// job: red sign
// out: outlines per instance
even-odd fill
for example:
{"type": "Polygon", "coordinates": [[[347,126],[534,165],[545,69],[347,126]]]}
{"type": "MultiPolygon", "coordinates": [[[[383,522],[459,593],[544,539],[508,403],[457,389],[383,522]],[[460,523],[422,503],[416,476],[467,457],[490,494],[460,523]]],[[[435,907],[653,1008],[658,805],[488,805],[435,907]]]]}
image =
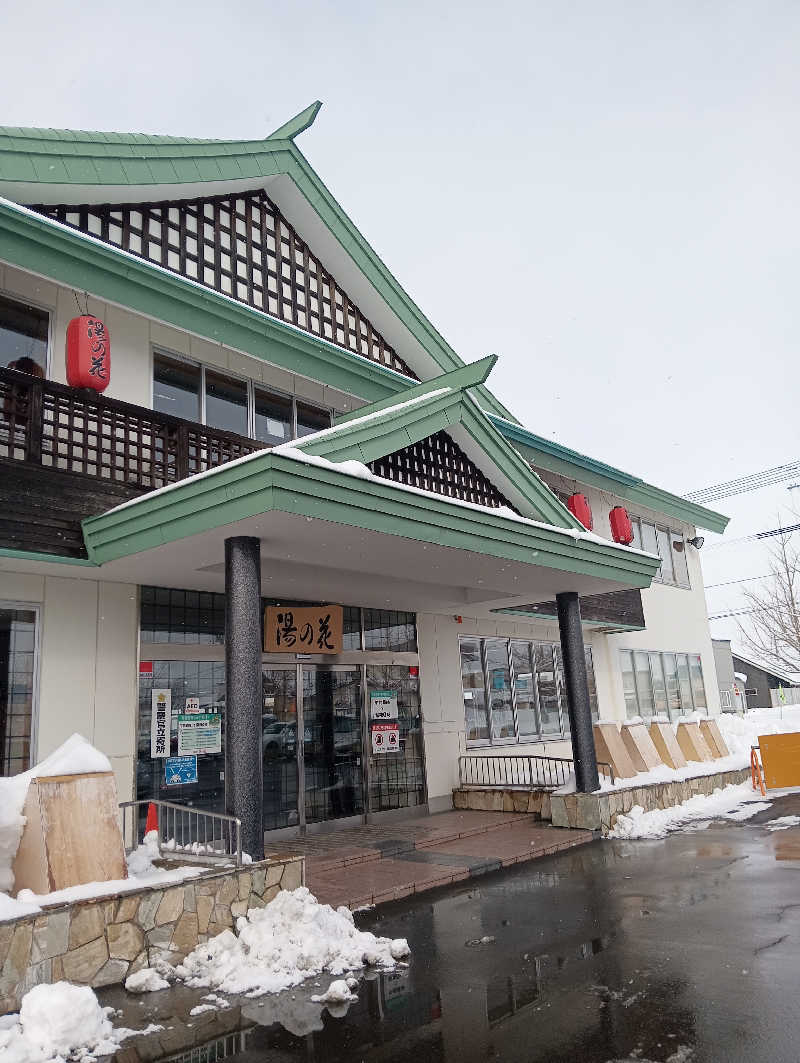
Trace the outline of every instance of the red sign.
{"type": "Polygon", "coordinates": [[[68,324],[66,338],[66,368],[67,382],[71,387],[88,388],[101,392],[107,387],[110,381],[110,337],[104,323],[99,319],[89,315],[85,315],[72,319],[68,324]]]}
{"type": "Polygon", "coordinates": [[[153,671],[153,661],[141,661],[139,666],[139,670],[140,674],[148,674],[152,675],[153,671]]]}
{"type": "Polygon", "coordinates": [[[371,728],[372,746],[372,750],[373,754],[400,752],[399,737],[399,725],[396,723],[379,723],[373,724],[371,728]]]}

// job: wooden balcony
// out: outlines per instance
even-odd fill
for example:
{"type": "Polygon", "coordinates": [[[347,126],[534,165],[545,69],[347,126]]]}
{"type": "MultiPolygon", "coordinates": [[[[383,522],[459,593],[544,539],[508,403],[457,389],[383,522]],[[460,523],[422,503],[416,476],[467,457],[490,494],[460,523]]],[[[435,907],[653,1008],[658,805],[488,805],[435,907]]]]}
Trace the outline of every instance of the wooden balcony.
{"type": "Polygon", "coordinates": [[[7,369],[0,371],[0,547],[78,557],[86,556],[79,522],[85,517],[104,511],[123,501],[264,448],[261,442],[112,399],[7,369]]]}

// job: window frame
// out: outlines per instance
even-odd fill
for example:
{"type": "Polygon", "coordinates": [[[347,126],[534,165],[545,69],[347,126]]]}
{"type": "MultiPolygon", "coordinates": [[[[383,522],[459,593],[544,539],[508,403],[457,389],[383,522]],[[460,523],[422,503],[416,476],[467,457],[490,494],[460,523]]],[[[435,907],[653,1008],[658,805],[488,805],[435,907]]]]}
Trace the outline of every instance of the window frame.
{"type": "Polygon", "coordinates": [[[8,301],[31,307],[47,314],[48,318],[48,329],[44,379],[51,380],[53,360],[54,334],[56,308],[23,296],[4,287],[0,287],[0,296],[8,301]]]}
{"type": "Polygon", "coordinates": [[[42,624],[42,617],[43,603],[26,601],[10,600],[0,598],[0,609],[15,610],[33,612],[35,617],[34,624],[34,642],[33,681],[31,706],[30,763],[26,771],[35,766],[38,760],[38,746],[40,690],[42,624]]]}
{"type": "MultiPolygon", "coordinates": [[[[288,400],[291,406],[290,438],[286,442],[297,439],[297,402],[328,415],[329,427],[333,424],[333,408],[310,400],[236,372],[205,363],[184,355],[158,344],[152,344],[150,366],[150,408],[155,410],[155,361],[159,357],[199,369],[200,424],[215,429],[207,423],[206,376],[207,371],[235,382],[245,384],[247,397],[247,427],[246,438],[256,440],[256,391],[268,396],[273,394],[277,399],[288,400]]],[[[270,449],[281,444],[266,444],[270,449]]]]}
{"type": "MultiPolygon", "coordinates": [[[[679,651],[675,650],[661,651],[623,647],[618,649],[620,674],[624,676],[623,655],[630,655],[634,679],[634,695],[636,699],[636,712],[632,715],[647,719],[662,715],[656,708],[656,695],[653,671],[652,656],[659,656],[664,687],[666,706],[666,716],[672,721],[680,716],[698,712],[708,714],[708,697],[702,658],[702,654],[692,651],[679,651]],[[635,653],[647,654],[650,691],[653,707],[653,711],[641,711],[640,677],[644,673],[636,668],[635,653]],[[665,660],[668,656],[674,658],[675,662],[677,682],[677,693],[681,705],[676,716],[669,709],[670,701],[665,660]],[[702,682],[705,705],[699,707],[696,702],[694,684],[691,677],[690,660],[695,657],[698,663],[700,678],[702,682]],[[689,675],[689,691],[691,698],[691,706],[685,706],[681,680],[679,658],[686,658],[689,675]]],[[[623,682],[623,699],[625,703],[626,720],[631,718],[624,693],[624,679],[623,682]]]]}
{"type": "Polygon", "coordinates": [[[691,579],[688,567],[688,558],[686,554],[686,535],[666,524],[636,515],[630,515],[634,536],[633,542],[637,549],[645,550],[642,534],[642,526],[646,525],[654,530],[656,546],[655,551],[662,561],[657,574],[653,577],[653,581],[664,585],[688,590],[692,589],[691,579]],[[659,538],[659,533],[666,536],[669,550],[669,557],[668,562],[673,575],[672,580],[664,577],[664,558],[661,552],[659,538]],[[686,572],[686,582],[678,578],[678,567],[676,563],[676,556],[679,552],[683,553],[683,567],[686,572]],[[675,540],[679,540],[683,545],[683,551],[675,551],[675,540]]]}
{"type": "MultiPolygon", "coordinates": [[[[471,634],[458,636],[459,656],[459,680],[462,684],[462,699],[464,694],[461,648],[462,642],[478,643],[483,682],[484,702],[487,714],[488,738],[469,740],[465,722],[465,741],[467,748],[496,747],[527,744],[539,744],[569,740],[570,734],[566,688],[563,678],[563,666],[560,656],[560,644],[543,639],[508,636],[471,634]],[[509,675],[514,734],[501,738],[493,738],[493,727],[490,680],[487,664],[487,645],[489,641],[505,643],[506,658],[509,675]],[[529,645],[533,708],[537,729],[535,733],[520,733],[516,679],[512,646],[515,642],[529,645]],[[559,732],[542,732],[542,717],[535,649],[539,645],[549,647],[558,704],[559,732]]],[[[586,665],[591,667],[594,684],[590,683],[590,698],[592,702],[592,720],[598,718],[599,710],[598,706],[596,676],[591,646],[585,645],[586,665]]]]}

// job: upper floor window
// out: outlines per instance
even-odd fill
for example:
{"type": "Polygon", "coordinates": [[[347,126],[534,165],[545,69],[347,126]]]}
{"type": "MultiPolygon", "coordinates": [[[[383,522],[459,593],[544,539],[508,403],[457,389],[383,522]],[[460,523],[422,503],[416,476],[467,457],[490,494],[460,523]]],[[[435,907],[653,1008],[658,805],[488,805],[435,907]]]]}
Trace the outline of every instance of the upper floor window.
{"type": "Polygon", "coordinates": [[[632,544],[635,548],[658,555],[661,559],[661,566],[654,580],[664,583],[686,588],[690,587],[686,554],[686,543],[682,533],[640,518],[631,517],[634,538],[632,544]]]}
{"type": "Polygon", "coordinates": [[[205,424],[211,427],[256,439],[272,447],[331,426],[330,410],[270,391],[249,380],[237,377],[156,351],[154,355],[153,386],[153,410],[205,424]]]}
{"type": "Polygon", "coordinates": [[[47,312],[36,307],[0,295],[0,366],[17,370],[42,378],[46,377],[49,329],[49,316],[47,312]]]}

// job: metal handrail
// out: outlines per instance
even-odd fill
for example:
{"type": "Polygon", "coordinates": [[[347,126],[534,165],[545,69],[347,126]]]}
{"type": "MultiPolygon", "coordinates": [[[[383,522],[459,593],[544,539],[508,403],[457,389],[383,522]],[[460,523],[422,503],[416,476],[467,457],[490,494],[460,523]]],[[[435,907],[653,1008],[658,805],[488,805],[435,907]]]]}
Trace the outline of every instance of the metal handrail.
{"type": "Polygon", "coordinates": [[[137,810],[142,806],[154,805],[158,812],[158,850],[160,856],[175,853],[190,861],[234,860],[237,867],[242,866],[241,822],[239,818],[225,814],[204,811],[193,807],[156,799],[142,799],[119,803],[122,814],[122,832],[127,853],[137,847],[139,839],[139,828],[136,812],[132,811],[129,824],[128,819],[128,809],[137,810]]]}
{"type": "MultiPolygon", "coordinates": [[[[574,759],[542,755],[512,755],[484,756],[474,754],[459,756],[459,782],[461,786],[499,787],[517,789],[555,789],[565,784],[574,767],[574,759]]],[[[612,765],[605,762],[597,762],[601,773],[609,776],[613,786],[615,779],[612,765]]]]}

